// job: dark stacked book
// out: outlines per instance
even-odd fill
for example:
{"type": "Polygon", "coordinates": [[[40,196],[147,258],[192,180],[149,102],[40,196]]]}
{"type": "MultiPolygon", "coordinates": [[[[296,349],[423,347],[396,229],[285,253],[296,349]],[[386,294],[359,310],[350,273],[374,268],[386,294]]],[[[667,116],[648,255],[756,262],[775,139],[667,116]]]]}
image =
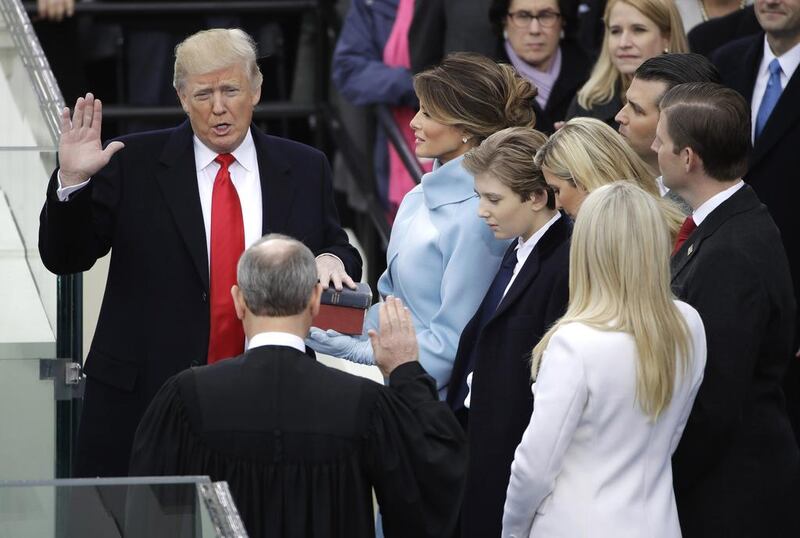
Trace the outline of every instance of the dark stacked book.
{"type": "Polygon", "coordinates": [[[358,335],[362,333],[366,310],[372,305],[372,291],[367,283],[357,283],[356,289],[351,289],[345,286],[340,292],[331,287],[322,291],[320,312],[313,320],[313,325],[323,330],[333,329],[343,334],[358,335]]]}

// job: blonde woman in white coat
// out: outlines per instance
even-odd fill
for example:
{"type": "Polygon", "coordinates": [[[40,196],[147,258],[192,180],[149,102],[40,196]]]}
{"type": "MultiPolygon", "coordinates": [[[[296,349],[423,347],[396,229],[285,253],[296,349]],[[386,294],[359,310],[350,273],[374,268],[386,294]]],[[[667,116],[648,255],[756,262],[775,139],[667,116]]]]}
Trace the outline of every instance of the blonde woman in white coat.
{"type": "Polygon", "coordinates": [[[570,301],[566,314],[544,336],[533,352],[534,412],[516,452],[504,509],[503,537],[592,538],[679,538],[681,534],[672,486],[671,456],[680,438],[703,375],[706,358],[705,334],[699,314],[689,305],[673,299],[668,261],[671,244],[665,220],[655,198],[630,182],[620,181],[594,190],[583,203],[575,223],[570,254],[570,301]]]}

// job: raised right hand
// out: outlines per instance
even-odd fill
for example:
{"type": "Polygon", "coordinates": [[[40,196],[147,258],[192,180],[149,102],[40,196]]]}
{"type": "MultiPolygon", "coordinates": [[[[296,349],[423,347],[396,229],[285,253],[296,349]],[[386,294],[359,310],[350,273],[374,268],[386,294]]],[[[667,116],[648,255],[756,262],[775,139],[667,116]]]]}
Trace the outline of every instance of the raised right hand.
{"type": "Polygon", "coordinates": [[[112,155],[124,147],[124,143],[116,141],[111,143],[103,150],[101,139],[102,105],[100,100],[94,98],[93,94],[87,93],[85,97],[78,98],[75,106],[74,113],[71,120],[69,108],[64,108],[61,115],[61,134],[59,145],[60,176],[62,187],[77,185],[87,180],[105,166],[111,160],[112,155]]]}

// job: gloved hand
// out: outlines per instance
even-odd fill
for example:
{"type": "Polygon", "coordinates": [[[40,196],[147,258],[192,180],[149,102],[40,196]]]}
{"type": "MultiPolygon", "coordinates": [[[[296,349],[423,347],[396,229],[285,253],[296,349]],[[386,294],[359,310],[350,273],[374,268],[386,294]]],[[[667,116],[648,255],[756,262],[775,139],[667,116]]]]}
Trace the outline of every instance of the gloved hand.
{"type": "Polygon", "coordinates": [[[374,360],[372,347],[368,337],[364,336],[354,337],[341,334],[334,330],[329,330],[325,331],[313,326],[310,330],[309,336],[306,340],[306,345],[318,352],[345,359],[359,364],[374,365],[374,360]]]}

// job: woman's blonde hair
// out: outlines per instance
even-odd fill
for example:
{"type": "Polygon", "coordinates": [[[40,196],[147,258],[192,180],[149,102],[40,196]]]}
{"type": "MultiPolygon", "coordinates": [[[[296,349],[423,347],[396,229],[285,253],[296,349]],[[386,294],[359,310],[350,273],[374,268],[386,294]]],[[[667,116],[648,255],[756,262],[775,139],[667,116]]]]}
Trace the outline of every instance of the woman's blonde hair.
{"type": "Polygon", "coordinates": [[[618,90],[623,98],[633,76],[624,76],[612,62],[609,46],[609,35],[608,24],[612,8],[618,3],[623,2],[633,7],[654,23],[663,35],[669,36],[669,44],[668,48],[670,53],[684,53],[689,51],[688,43],[680,14],[673,0],[609,0],[604,11],[605,33],[599,56],[591,73],[590,77],[577,94],[577,103],[586,110],[592,109],[595,105],[609,103],[618,90]]]}
{"type": "Polygon", "coordinates": [[[532,352],[532,374],[535,379],[542,356],[554,332],[564,324],[578,322],[603,331],[618,331],[632,334],[638,352],[636,398],[644,413],[655,421],[671,400],[678,364],[686,372],[691,344],[687,325],[675,303],[670,288],[669,256],[671,243],[660,209],[653,196],[632,183],[620,181],[597,189],[587,197],[576,220],[571,241],[569,272],[569,303],[566,313],[545,335],[532,352]]]}
{"type": "Polygon", "coordinates": [[[454,53],[447,56],[441,64],[420,73],[414,77],[414,86],[416,93],[426,112],[437,122],[462,129],[478,143],[497,131],[511,126],[533,127],[535,123],[533,103],[537,93],[536,87],[520,76],[512,66],[498,63],[484,56],[474,53],[454,53]]]}
{"type": "Polygon", "coordinates": [[[510,127],[492,134],[477,147],[466,153],[463,163],[464,168],[473,175],[489,173],[519,196],[522,201],[528,200],[536,193],[542,193],[546,196],[548,209],[555,209],[554,198],[539,167],[534,164],[534,156],[548,138],[543,133],[527,127],[510,127]]]}
{"type": "Polygon", "coordinates": [[[672,236],[676,235],[684,219],[683,215],[675,203],[668,199],[661,197],[656,181],[647,165],[630,147],[628,143],[613,129],[602,121],[592,118],[580,117],[567,121],[564,126],[553,134],[537,153],[535,159],[536,164],[561,179],[567,181],[589,193],[604,185],[620,180],[626,180],[636,184],[652,196],[658,203],[672,236]]]}

